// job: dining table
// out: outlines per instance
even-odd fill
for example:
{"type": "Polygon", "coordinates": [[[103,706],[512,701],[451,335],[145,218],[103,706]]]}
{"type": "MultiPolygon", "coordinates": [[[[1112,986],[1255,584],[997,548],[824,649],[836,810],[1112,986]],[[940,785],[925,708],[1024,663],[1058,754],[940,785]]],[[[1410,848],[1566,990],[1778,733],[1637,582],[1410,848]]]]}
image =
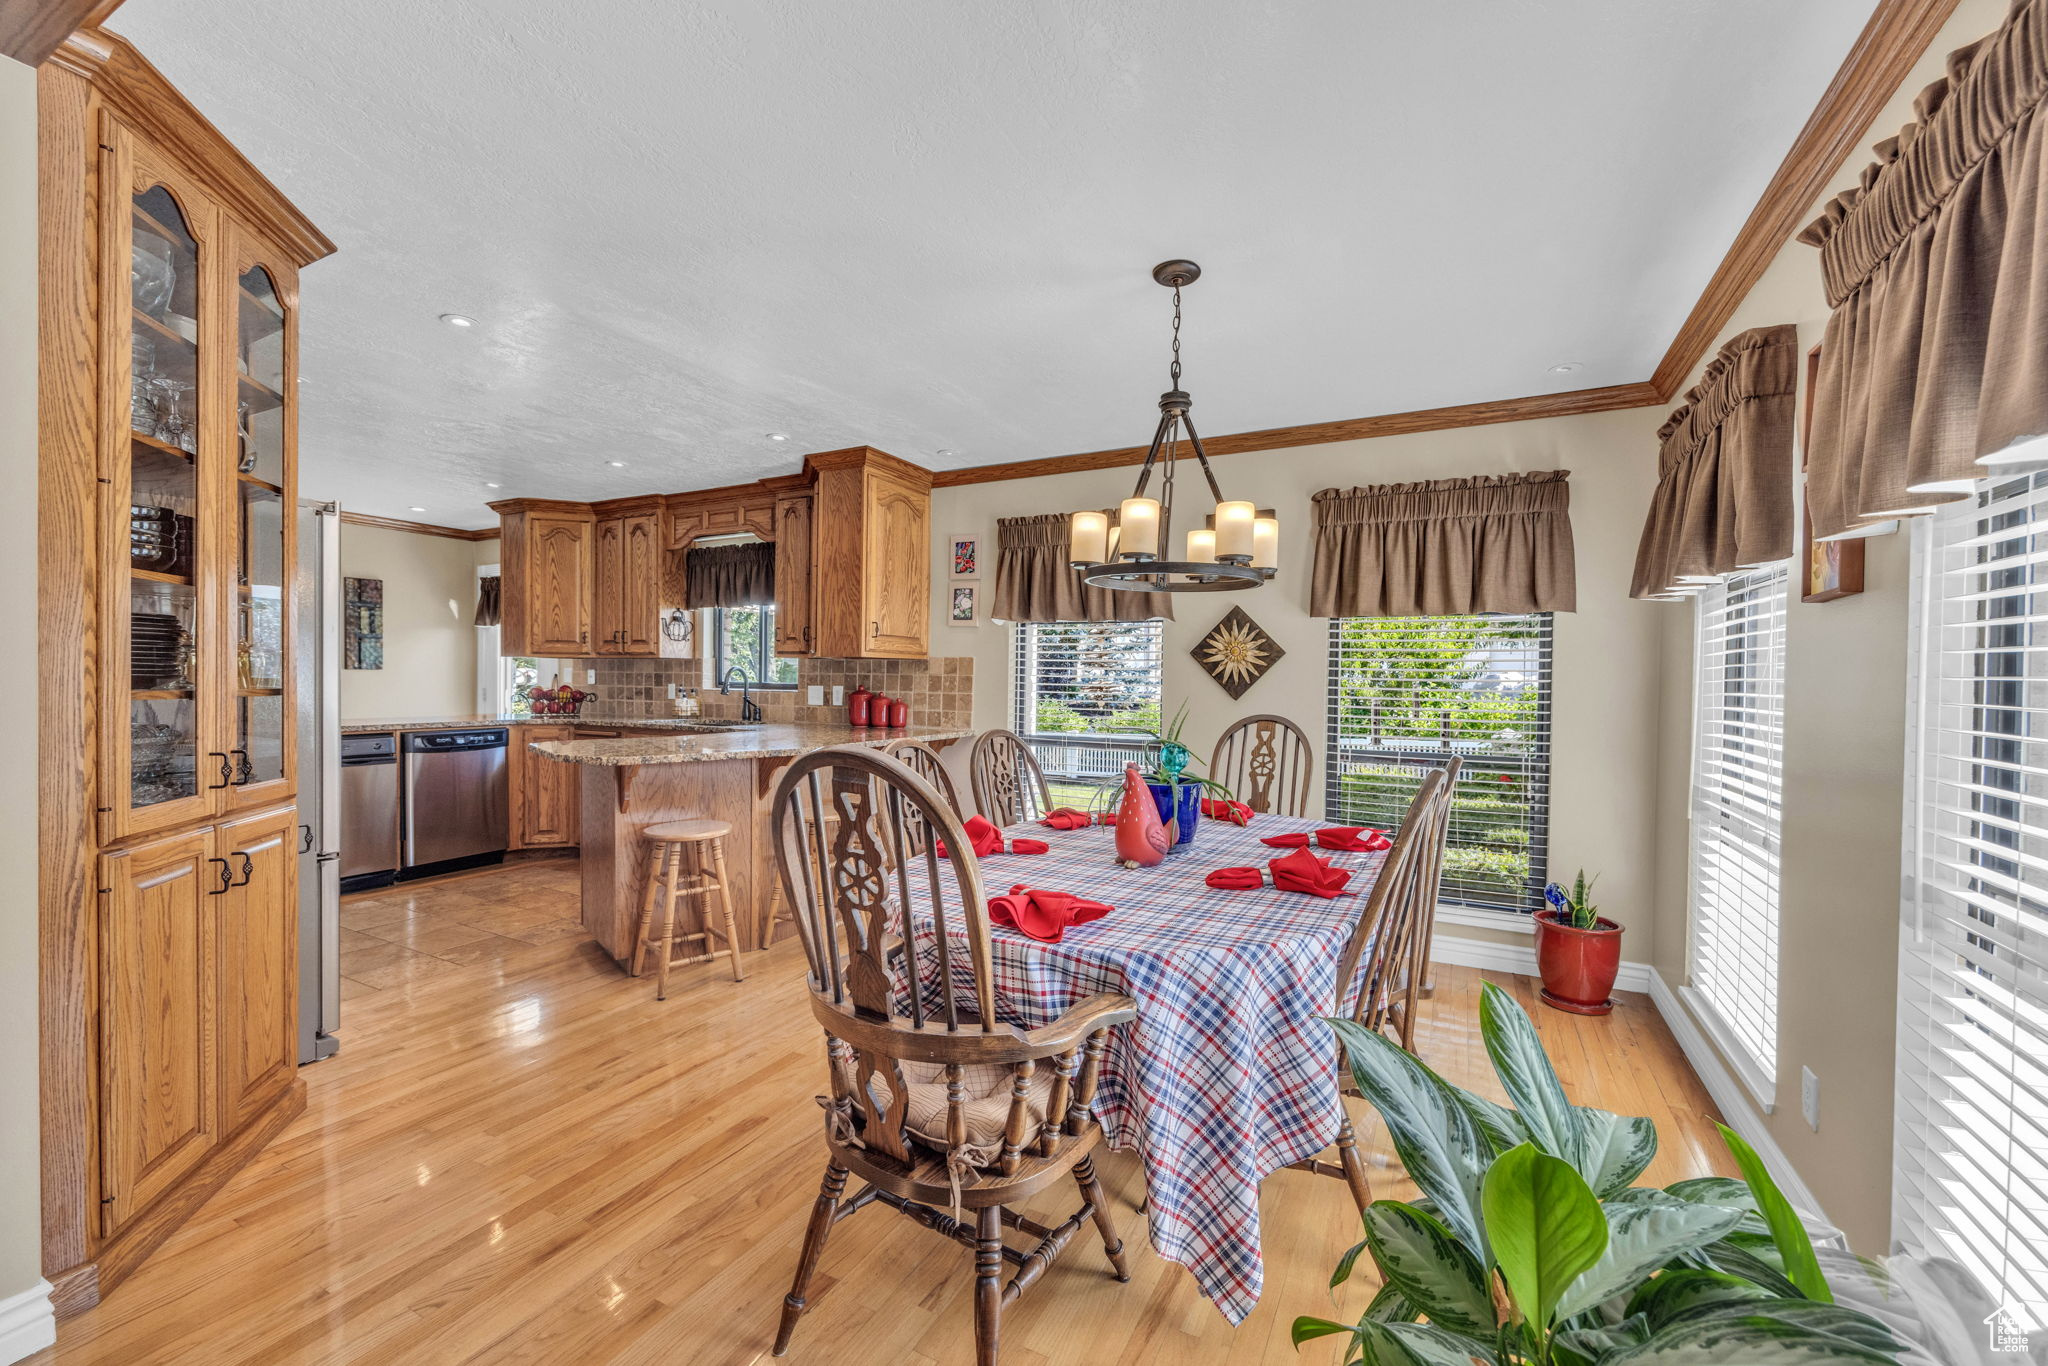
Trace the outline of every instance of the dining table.
{"type": "MultiPolygon", "coordinates": [[[[1019,836],[1047,844],[1043,854],[991,853],[978,856],[986,894],[995,898],[1018,886],[1077,894],[1112,906],[1103,918],[1069,926],[1058,942],[1046,942],[1002,925],[991,927],[991,951],[998,1018],[1022,1028],[1040,1028],[1098,992],[1126,993],[1136,1004],[1135,1022],[1110,1034],[1101,1072],[1095,1110],[1111,1149],[1138,1153],[1145,1172],[1150,1242],[1161,1257],[1188,1267],[1201,1290],[1233,1324],[1250,1314],[1263,1286],[1258,1189],[1266,1176],[1319,1154],[1337,1138],[1343,1116],[1337,1039],[1325,1019],[1335,1010],[1337,971],[1386,854],[1313,850],[1352,875],[1343,895],[1328,898],[1272,888],[1221,890],[1206,886],[1206,874],[1223,867],[1263,866],[1290,851],[1261,843],[1265,837],[1327,828],[1320,822],[1261,814],[1244,826],[1205,817],[1189,843],[1154,867],[1126,868],[1116,860],[1113,829],[1099,824],[1063,831],[1031,821],[1002,831],[1004,850],[1019,836]]],[[[912,925],[922,967],[936,968],[933,920],[925,914],[912,925]]],[[[965,939],[957,907],[947,906],[946,933],[965,939]]]]}

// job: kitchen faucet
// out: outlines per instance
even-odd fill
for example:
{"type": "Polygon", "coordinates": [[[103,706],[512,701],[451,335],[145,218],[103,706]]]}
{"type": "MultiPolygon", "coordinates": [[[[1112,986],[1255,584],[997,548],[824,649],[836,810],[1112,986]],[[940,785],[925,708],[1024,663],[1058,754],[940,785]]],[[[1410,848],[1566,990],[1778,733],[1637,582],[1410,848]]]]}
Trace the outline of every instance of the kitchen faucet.
{"type": "Polygon", "coordinates": [[[730,695],[730,687],[734,674],[738,676],[741,688],[741,718],[743,722],[757,724],[764,723],[764,714],[758,704],[752,700],[748,688],[748,678],[743,665],[734,664],[726,670],[720,681],[720,695],[730,695]]]}

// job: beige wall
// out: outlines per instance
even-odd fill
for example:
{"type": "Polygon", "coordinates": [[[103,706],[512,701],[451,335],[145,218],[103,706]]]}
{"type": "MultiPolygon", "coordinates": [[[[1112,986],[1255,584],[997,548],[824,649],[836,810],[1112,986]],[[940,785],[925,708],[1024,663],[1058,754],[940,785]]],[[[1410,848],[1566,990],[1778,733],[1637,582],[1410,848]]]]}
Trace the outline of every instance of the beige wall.
{"type": "Polygon", "coordinates": [[[419,718],[469,714],[474,711],[477,656],[474,616],[479,547],[488,544],[495,559],[495,544],[344,523],[341,530],[340,564],[342,576],[382,578],[384,606],[384,667],[377,670],[340,670],[340,711],[342,720],[419,718]]]}
{"type": "MultiPolygon", "coordinates": [[[[1282,521],[1282,565],[1272,585],[1237,595],[1181,598],[1163,641],[1167,708],[1189,703],[1186,736],[1204,759],[1229,721],[1255,711],[1296,718],[1321,748],[1327,708],[1327,621],[1307,613],[1311,494],[1331,486],[1560,468],[1571,469],[1572,515],[1577,541],[1579,612],[1558,615],[1555,627],[1551,868],[1598,870],[1605,909],[1630,926],[1626,957],[1647,962],[1653,952],[1654,823],[1660,627],[1669,609],[1627,599],[1638,529],[1654,482],[1656,412],[1639,410],[1365,440],[1219,458],[1214,465],[1226,492],[1275,508],[1282,521]],[[1232,606],[1242,606],[1287,652],[1274,669],[1234,703],[1188,653],[1232,606]]],[[[934,496],[935,555],[952,532],[979,531],[986,540],[983,594],[992,594],[996,518],[1112,505],[1131,491],[1135,468],[939,489],[934,496]]],[[[946,623],[950,584],[934,583],[932,652],[976,657],[975,724],[1009,726],[1012,627],[986,622],[959,628],[946,623]]],[[[1527,946],[1527,933],[1444,925],[1438,933],[1527,946]]],[[[1148,395],[1133,394],[1133,421],[1144,422],[1148,395]]]]}
{"type": "MultiPolygon", "coordinates": [[[[1908,537],[1904,531],[1868,541],[1865,594],[1824,604],[1789,603],[1784,813],[1781,843],[1780,1012],[1775,1112],[1761,1121],[1827,1212],[1863,1250],[1881,1251],[1889,1244],[1897,942],[1905,733],[1908,537]],[[1811,1067],[1821,1082],[1820,1128],[1809,1130],[1799,1110],[1800,1067],[1811,1067]]],[[[1674,986],[1684,978],[1689,754],[1682,719],[1691,713],[1692,610],[1674,604],[1663,635],[1664,698],[1669,724],[1660,751],[1657,964],[1674,986]]],[[[1754,325],[1795,323],[1803,350],[1821,340],[1827,316],[1816,251],[1795,243],[1783,250],[1716,342],[1754,325]]],[[[1828,197],[1851,186],[1871,158],[1866,148],[1912,120],[1912,97],[1942,74],[1945,54],[1997,28],[2008,10],[2004,0],[1964,0],[1832,182],[1828,197]]]]}
{"type": "MultiPolygon", "coordinates": [[[[10,588],[0,599],[0,634],[19,643],[36,641],[36,499],[20,495],[36,488],[36,274],[35,81],[32,69],[0,57],[0,320],[0,462],[0,481],[15,494],[0,503],[0,577],[10,588]]],[[[0,885],[0,1098],[0,1236],[0,1303],[36,1285],[40,1276],[38,1080],[36,821],[16,818],[0,824],[0,864],[12,872],[0,885]]],[[[36,767],[17,760],[0,766],[0,807],[20,814],[36,807],[36,767]]],[[[37,672],[32,657],[21,676],[32,680],[37,672]]]]}

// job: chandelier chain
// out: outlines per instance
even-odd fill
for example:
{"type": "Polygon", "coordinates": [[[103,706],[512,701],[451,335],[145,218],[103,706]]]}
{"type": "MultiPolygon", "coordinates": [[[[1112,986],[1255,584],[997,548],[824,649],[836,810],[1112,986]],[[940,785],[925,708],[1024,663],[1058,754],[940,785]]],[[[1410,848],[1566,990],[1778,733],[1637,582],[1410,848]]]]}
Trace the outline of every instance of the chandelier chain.
{"type": "Polygon", "coordinates": [[[1176,284],[1173,289],[1173,311],[1170,374],[1172,388],[1178,389],[1182,370],[1180,358],[1180,337],[1182,317],[1181,300],[1181,288],[1176,284]]]}

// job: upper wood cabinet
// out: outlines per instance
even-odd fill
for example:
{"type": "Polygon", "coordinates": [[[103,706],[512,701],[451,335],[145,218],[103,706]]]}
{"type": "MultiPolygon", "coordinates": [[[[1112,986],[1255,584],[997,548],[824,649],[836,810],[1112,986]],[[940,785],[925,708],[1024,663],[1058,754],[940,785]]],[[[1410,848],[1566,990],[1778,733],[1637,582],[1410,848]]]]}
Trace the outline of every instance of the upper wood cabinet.
{"type": "Polygon", "coordinates": [[[586,505],[520,500],[491,506],[501,514],[501,647],[503,654],[548,657],[583,657],[592,655],[593,606],[596,583],[596,518],[586,505]]]}
{"type": "Polygon", "coordinates": [[[605,512],[597,520],[597,561],[593,614],[596,654],[649,657],[663,654],[664,564],[666,558],[659,498],[644,500],[653,506],[641,511],[605,512]]]}
{"type": "Polygon", "coordinates": [[[782,657],[808,657],[817,654],[814,587],[814,497],[809,491],[779,494],[775,507],[775,654],[782,657]]]}
{"type": "Polygon", "coordinates": [[[866,446],[810,456],[806,464],[815,474],[813,594],[818,655],[842,658],[920,658],[928,654],[930,577],[930,472],[866,446]]]}

